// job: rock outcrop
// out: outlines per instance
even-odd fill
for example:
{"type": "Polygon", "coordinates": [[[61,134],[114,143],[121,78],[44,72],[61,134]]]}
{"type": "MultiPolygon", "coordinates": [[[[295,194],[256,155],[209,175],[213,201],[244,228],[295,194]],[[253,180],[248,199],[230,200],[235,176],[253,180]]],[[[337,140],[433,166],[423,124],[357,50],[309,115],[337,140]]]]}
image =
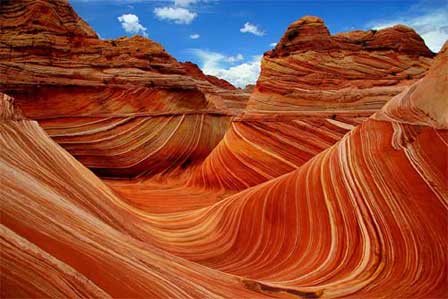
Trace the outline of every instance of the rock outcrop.
{"type": "Polygon", "coordinates": [[[448,64],[448,42],[435,58],[412,29],[398,26],[378,31],[358,31],[331,36],[321,20],[310,16],[293,23],[275,49],[264,54],[261,75],[246,107],[247,93],[217,78],[204,75],[194,64],[177,62],[158,44],[142,37],[101,40],[64,0],[12,0],[0,2],[0,205],[0,297],[5,298],[407,298],[446,298],[448,294],[448,64]]]}
{"type": "Polygon", "coordinates": [[[235,88],[226,81],[205,75],[194,65],[187,63],[179,63],[157,43],[141,36],[125,37],[114,40],[100,40],[90,26],[77,16],[66,0],[22,0],[2,2],[0,14],[0,91],[15,97],[17,105],[29,119],[38,120],[46,131],[88,167],[105,176],[140,176],[150,168],[153,174],[162,169],[180,168],[200,162],[223,136],[231,118],[244,108],[249,95],[235,88]],[[158,165],[149,163],[157,158],[153,154],[157,155],[158,165]]]}
{"type": "Polygon", "coordinates": [[[424,76],[432,62],[434,54],[427,48],[419,35],[413,30],[404,26],[396,26],[377,31],[356,31],[331,35],[321,19],[314,17],[304,17],[289,26],[284,35],[274,49],[265,53],[261,65],[261,73],[244,113],[232,122],[231,128],[217,147],[204,162],[202,167],[196,170],[189,183],[194,186],[204,186],[209,188],[222,189],[241,190],[279,176],[299,167],[307,161],[339,140],[345,134],[381,108],[390,99],[424,76]]]}
{"type": "Polygon", "coordinates": [[[2,95],[0,100],[7,99],[7,112],[0,112],[9,120],[0,122],[0,193],[2,200],[1,242],[3,255],[1,269],[2,297],[122,297],[183,298],[187,297],[259,298],[376,297],[445,298],[448,293],[447,254],[448,199],[447,144],[448,44],[437,59],[426,77],[392,99],[383,109],[348,133],[341,140],[294,171],[226,198],[214,205],[192,211],[156,215],[126,203],[92,173],[49,138],[35,121],[15,120],[10,99],[2,95]]]}
{"type": "Polygon", "coordinates": [[[262,64],[262,70],[257,85],[257,91],[251,97],[248,107],[248,114],[292,113],[297,112],[346,110],[364,112],[370,112],[378,110],[392,97],[417,80],[423,77],[430,65],[434,54],[427,48],[422,39],[413,29],[400,25],[380,30],[356,31],[331,35],[322,20],[316,17],[304,17],[289,26],[284,35],[274,49],[265,53],[262,64]]]}
{"type": "Polygon", "coordinates": [[[2,93],[0,93],[0,120],[2,121],[19,120],[24,119],[24,118],[21,112],[16,108],[14,103],[14,99],[7,95],[2,93]]]}
{"type": "Polygon", "coordinates": [[[50,138],[36,121],[24,120],[14,111],[11,98],[0,92],[0,187],[1,209],[0,239],[1,257],[0,270],[1,298],[54,298],[105,298],[110,297],[131,298],[180,298],[191,297],[268,298],[263,293],[249,289],[239,277],[219,272],[182,259],[160,250],[150,243],[145,242],[137,235],[143,232],[135,224],[139,217],[137,211],[117,197],[103,182],[50,138]]]}
{"type": "Polygon", "coordinates": [[[223,104],[222,97],[242,99],[236,90],[228,82],[203,75],[199,69],[181,64],[173,58],[157,43],[141,36],[127,37],[111,40],[101,40],[87,24],[79,18],[65,0],[36,1],[22,0],[2,3],[0,19],[1,44],[0,49],[1,90],[15,97],[18,105],[28,117],[37,119],[62,116],[80,116],[153,114],[210,111],[225,113],[230,113],[223,104]],[[63,96],[69,94],[73,97],[70,105],[62,105],[63,96]]]}

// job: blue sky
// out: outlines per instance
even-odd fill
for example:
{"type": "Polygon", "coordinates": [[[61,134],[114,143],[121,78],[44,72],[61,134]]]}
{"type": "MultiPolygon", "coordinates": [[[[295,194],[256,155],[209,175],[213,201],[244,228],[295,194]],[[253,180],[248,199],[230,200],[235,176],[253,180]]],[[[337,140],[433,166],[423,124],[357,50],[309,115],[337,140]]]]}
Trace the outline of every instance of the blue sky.
{"type": "Polygon", "coordinates": [[[168,52],[180,61],[192,61],[198,64],[204,72],[224,78],[241,87],[255,82],[258,76],[261,55],[273,47],[273,43],[278,41],[290,23],[305,15],[314,15],[322,18],[332,34],[357,29],[381,28],[400,23],[409,25],[419,32],[433,51],[438,51],[443,43],[448,37],[448,0],[420,1],[389,0],[375,1],[364,0],[352,1],[323,0],[319,1],[305,0],[252,1],[246,0],[168,0],[162,1],[140,0],[69,0],[79,15],[91,25],[103,39],[117,38],[121,36],[138,34],[145,35],[163,45],[168,52]]]}

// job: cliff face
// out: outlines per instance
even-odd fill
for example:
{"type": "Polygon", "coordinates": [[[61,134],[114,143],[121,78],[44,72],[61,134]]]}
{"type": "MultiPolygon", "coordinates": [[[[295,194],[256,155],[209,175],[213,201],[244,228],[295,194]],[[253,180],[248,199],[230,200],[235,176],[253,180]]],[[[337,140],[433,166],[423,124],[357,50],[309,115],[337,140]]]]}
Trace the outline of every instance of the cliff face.
{"type": "Polygon", "coordinates": [[[434,54],[428,49],[419,35],[412,29],[401,25],[377,31],[355,31],[331,36],[323,21],[316,17],[304,17],[290,25],[281,39],[274,49],[265,53],[262,63],[262,70],[257,85],[257,89],[249,101],[248,114],[293,113],[299,111],[320,111],[341,109],[356,111],[375,111],[381,108],[386,101],[423,76],[429,67],[434,54]]]}
{"type": "Polygon", "coordinates": [[[250,97],[246,111],[234,121],[224,138],[193,175],[190,181],[190,185],[237,190],[241,190],[274,178],[300,167],[307,161],[339,140],[348,132],[381,108],[390,99],[424,76],[432,62],[434,54],[427,48],[419,35],[413,30],[404,26],[396,26],[377,31],[355,31],[331,36],[322,20],[316,17],[304,17],[290,25],[281,39],[274,49],[265,53],[261,65],[261,73],[256,86],[250,97]]]}
{"type": "Polygon", "coordinates": [[[28,118],[38,120],[46,131],[80,161],[101,175],[130,177],[187,167],[200,162],[221,139],[232,117],[240,112],[246,105],[248,94],[240,91],[224,80],[205,75],[195,66],[179,63],[157,43],[141,36],[127,37],[111,40],[101,40],[89,25],[77,16],[66,0],[22,0],[18,1],[2,1],[0,17],[0,90],[15,97],[17,105],[28,118]]]}
{"type": "Polygon", "coordinates": [[[29,117],[40,118],[59,116],[89,116],[145,113],[147,114],[210,111],[231,113],[223,104],[223,98],[242,100],[236,89],[226,82],[207,78],[199,69],[191,70],[175,60],[157,43],[141,36],[111,40],[99,40],[93,29],[80,19],[65,0],[37,1],[8,1],[2,5],[0,20],[1,43],[0,50],[1,90],[15,96],[17,103],[29,117]],[[71,110],[66,109],[62,102],[68,100],[61,97],[66,94],[75,98],[71,102],[71,110]],[[39,109],[42,104],[46,104],[46,109],[39,109]],[[83,98],[78,100],[77,95],[83,98]]]}

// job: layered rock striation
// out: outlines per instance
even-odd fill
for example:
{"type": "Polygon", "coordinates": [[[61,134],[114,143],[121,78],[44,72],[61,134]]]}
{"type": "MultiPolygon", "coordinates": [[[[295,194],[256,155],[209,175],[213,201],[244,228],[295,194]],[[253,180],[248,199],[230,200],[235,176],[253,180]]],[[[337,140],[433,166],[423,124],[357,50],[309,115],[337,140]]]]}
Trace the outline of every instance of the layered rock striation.
{"type": "Polygon", "coordinates": [[[403,26],[396,26],[377,31],[356,31],[331,35],[322,20],[316,17],[304,17],[290,25],[281,39],[274,49],[265,53],[262,60],[260,77],[254,90],[251,95],[245,112],[232,123],[231,128],[217,147],[193,175],[189,183],[194,186],[205,186],[209,188],[222,189],[241,190],[279,176],[299,167],[311,158],[341,139],[344,135],[382,107],[390,99],[424,76],[432,62],[434,55],[426,46],[420,36],[413,29],[403,26]]]}
{"type": "Polygon", "coordinates": [[[306,17],[292,24],[276,48],[264,54],[261,76],[242,115],[248,94],[219,79],[204,75],[194,64],[177,62],[156,43],[141,37],[102,41],[64,0],[3,1],[0,7],[0,90],[14,95],[17,99],[0,92],[0,286],[0,296],[6,298],[311,298],[446,298],[448,294],[448,237],[448,43],[435,58],[414,31],[401,25],[379,31],[355,31],[331,36],[320,18],[306,17]]]}
{"type": "Polygon", "coordinates": [[[141,36],[125,37],[114,40],[103,40],[75,13],[66,0],[35,1],[21,0],[2,2],[0,16],[0,90],[15,97],[17,105],[28,118],[38,120],[45,129],[67,149],[87,166],[103,175],[121,177],[140,176],[149,168],[148,160],[154,160],[157,152],[160,165],[152,168],[170,169],[173,155],[179,160],[175,168],[200,162],[223,136],[231,118],[244,108],[249,95],[233,87],[230,83],[211,76],[206,76],[194,65],[187,63],[179,63],[157,43],[141,36]],[[180,146],[187,139],[192,145],[187,149],[180,146]],[[198,140],[207,138],[204,144],[197,144],[198,140]],[[142,142],[141,135],[149,135],[142,142]]]}
{"type": "Polygon", "coordinates": [[[204,267],[169,254],[142,240],[145,236],[135,223],[142,222],[138,212],[120,199],[96,176],[50,138],[36,121],[24,119],[13,110],[13,100],[0,92],[0,187],[1,209],[0,240],[1,256],[0,270],[1,298],[47,298],[51,297],[70,298],[96,298],[119,297],[145,298],[226,297],[269,298],[267,294],[249,289],[241,278],[204,267]]]}
{"type": "Polygon", "coordinates": [[[162,230],[153,240],[158,246],[175,254],[219,270],[265,283],[273,290],[319,297],[377,297],[442,298],[447,294],[448,274],[444,268],[448,261],[445,253],[448,241],[445,235],[448,218],[448,148],[447,144],[448,106],[448,43],[425,78],[414,84],[395,97],[381,110],[347,134],[334,145],[317,155],[298,169],[233,195],[210,207],[182,213],[170,214],[149,222],[162,230]]]}
{"type": "Polygon", "coordinates": [[[322,20],[316,17],[304,17],[290,25],[281,39],[274,49],[264,54],[262,68],[256,91],[252,96],[248,106],[248,114],[293,113],[299,112],[348,110],[371,113],[379,109],[393,96],[399,93],[407,86],[424,76],[431,63],[434,54],[426,46],[422,38],[411,28],[400,25],[380,30],[358,31],[337,34],[332,36],[322,20]]]}
{"type": "Polygon", "coordinates": [[[222,97],[227,96],[242,99],[229,82],[206,76],[199,70],[178,62],[165,51],[161,45],[142,36],[125,37],[114,40],[101,40],[87,23],[80,19],[65,0],[37,1],[22,0],[5,2],[2,6],[0,22],[1,37],[0,57],[2,77],[2,91],[15,96],[18,105],[28,116],[36,119],[61,116],[80,116],[152,114],[210,111],[225,112],[217,109],[224,109],[222,97]],[[62,95],[73,94],[71,105],[62,105],[62,95]],[[45,109],[40,106],[46,104],[45,109]],[[79,93],[80,98],[75,97],[79,93]]]}
{"type": "Polygon", "coordinates": [[[414,84],[392,99],[383,109],[348,133],[340,140],[296,170],[228,197],[213,205],[189,211],[157,215],[128,204],[115,194],[92,173],[49,138],[36,122],[15,119],[10,99],[0,107],[7,107],[0,125],[2,220],[1,240],[4,258],[1,264],[2,296],[45,297],[125,297],[180,298],[191,297],[256,298],[377,297],[444,298],[448,293],[447,255],[448,197],[447,155],[448,44],[425,78],[414,84]]]}

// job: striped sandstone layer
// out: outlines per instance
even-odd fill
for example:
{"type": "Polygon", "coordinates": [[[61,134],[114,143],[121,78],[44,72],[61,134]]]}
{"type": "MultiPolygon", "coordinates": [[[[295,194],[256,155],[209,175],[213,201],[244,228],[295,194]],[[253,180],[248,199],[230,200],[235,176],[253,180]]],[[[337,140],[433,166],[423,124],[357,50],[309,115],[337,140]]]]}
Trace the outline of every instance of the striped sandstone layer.
{"type": "Polygon", "coordinates": [[[198,163],[203,159],[223,136],[233,116],[239,113],[245,106],[249,95],[237,89],[227,82],[211,76],[206,76],[192,63],[179,63],[157,43],[141,36],[125,37],[114,40],[101,40],[89,25],[80,18],[65,0],[20,0],[2,2],[0,9],[0,91],[15,97],[17,105],[29,119],[38,120],[47,131],[78,159],[101,175],[132,177],[144,174],[146,169],[152,168],[151,175],[161,169],[180,168],[198,163]],[[155,159],[154,153],[159,158],[159,165],[155,166],[147,161],[155,159]],[[179,145],[187,140],[190,146],[186,149],[179,145]],[[172,156],[177,158],[177,165],[172,165],[172,156]]]}
{"type": "MultiPolygon", "coordinates": [[[[383,109],[348,133],[339,141],[294,171],[243,191],[204,208],[168,214],[154,214],[128,204],[116,195],[87,169],[49,138],[36,122],[16,118],[8,97],[1,96],[10,103],[2,104],[0,139],[0,188],[2,203],[2,226],[1,235],[3,258],[1,276],[3,297],[85,297],[222,298],[255,298],[263,296],[283,298],[386,298],[445,298],[448,293],[448,263],[446,229],[448,225],[448,104],[448,43],[426,77],[393,98],[383,109]]],[[[152,205],[150,196],[146,205],[152,205]]]]}
{"type": "MultiPolygon", "coordinates": [[[[308,112],[309,103],[298,100],[291,111],[268,112],[254,100],[245,115],[229,122],[244,106],[223,96],[236,92],[221,82],[201,75],[189,64],[164,63],[169,59],[156,50],[152,56],[151,69],[159,62],[162,66],[144,72],[153,76],[157,84],[148,89],[132,80],[141,76],[141,62],[123,54],[104,64],[120,71],[125,81],[110,81],[98,92],[95,77],[105,70],[90,69],[71,87],[63,83],[69,64],[59,68],[60,76],[48,76],[47,60],[62,61],[60,54],[39,54],[40,46],[20,47],[16,45],[10,49],[11,59],[0,60],[2,86],[18,97],[17,103],[27,117],[31,113],[39,122],[29,120],[15,109],[12,98],[0,93],[0,253],[0,297],[121,298],[333,298],[446,298],[448,294],[448,237],[448,49],[446,44],[424,78],[417,77],[397,83],[401,92],[377,112],[381,99],[364,109],[370,98],[341,103],[342,111],[334,103],[328,107],[319,102],[308,112]],[[37,76],[27,77],[28,64],[16,62],[22,51],[43,61],[29,66],[37,76]],[[85,165],[105,176],[140,176],[133,180],[100,180],[85,165]],[[191,181],[187,187],[166,173],[173,173],[191,181]],[[132,71],[115,66],[123,62],[133,65],[132,71]],[[37,86],[33,79],[44,78],[45,84],[37,86]],[[181,89],[168,87],[177,82],[181,89]]],[[[98,46],[110,41],[98,41],[93,32],[64,1],[21,1],[6,1],[0,8],[0,29],[10,44],[27,30],[43,42],[66,36],[67,30],[98,46]]],[[[401,40],[402,48],[395,48],[397,34],[382,34],[383,47],[369,41],[370,52],[380,51],[382,55],[409,55],[418,69],[423,60],[429,63],[417,39],[401,40]]],[[[331,52],[331,45],[313,40],[309,45],[298,41],[286,46],[287,53],[294,53],[315,43],[331,52]]],[[[142,38],[136,38],[127,45],[133,52],[138,48],[134,42],[153,43],[142,38]]],[[[302,38],[322,31],[316,26],[301,32],[302,38]]],[[[89,53],[69,54],[71,61],[81,61],[89,53]]],[[[366,87],[362,94],[376,94],[379,88],[366,87]]],[[[96,51],[90,62],[102,60],[96,51]]],[[[284,102],[283,95],[275,94],[275,101],[284,102]]],[[[0,53],[6,53],[1,35],[0,53]]],[[[284,88],[279,79],[278,91],[284,88]]]]}
{"type": "Polygon", "coordinates": [[[380,30],[358,31],[337,34],[332,36],[322,20],[316,17],[304,17],[290,25],[281,39],[274,49],[265,53],[262,63],[262,69],[256,88],[248,104],[248,114],[255,116],[261,114],[291,114],[318,111],[329,111],[335,113],[341,110],[373,113],[381,108],[388,100],[425,75],[434,55],[426,46],[422,38],[411,28],[400,25],[380,30]]]}
{"type": "Polygon", "coordinates": [[[322,20],[316,17],[304,17],[290,25],[276,47],[264,54],[261,66],[261,73],[244,113],[232,122],[230,129],[216,148],[204,162],[202,167],[195,171],[188,184],[215,189],[241,190],[279,176],[295,169],[342,138],[345,134],[379,109],[390,99],[424,76],[432,61],[433,53],[428,49],[419,35],[413,29],[403,26],[396,26],[377,31],[356,31],[331,35],[322,20]]]}
{"type": "Polygon", "coordinates": [[[138,217],[138,213],[119,199],[103,182],[50,138],[36,121],[27,120],[13,112],[12,98],[0,93],[0,185],[1,207],[0,242],[1,249],[0,278],[2,298],[106,298],[225,298],[268,298],[264,291],[248,289],[246,280],[189,262],[158,249],[148,242],[142,242],[135,221],[138,217]]]}
{"type": "MultiPolygon", "coordinates": [[[[348,133],[341,140],[294,171],[233,195],[214,205],[194,211],[162,215],[157,219],[147,220],[151,227],[155,224],[160,229],[152,240],[165,250],[215,269],[260,281],[274,288],[301,291],[315,297],[390,298],[445,298],[448,293],[447,255],[448,197],[448,43],[427,76],[397,95],[380,111],[348,133]]],[[[147,205],[152,205],[150,196],[147,205]]]]}

